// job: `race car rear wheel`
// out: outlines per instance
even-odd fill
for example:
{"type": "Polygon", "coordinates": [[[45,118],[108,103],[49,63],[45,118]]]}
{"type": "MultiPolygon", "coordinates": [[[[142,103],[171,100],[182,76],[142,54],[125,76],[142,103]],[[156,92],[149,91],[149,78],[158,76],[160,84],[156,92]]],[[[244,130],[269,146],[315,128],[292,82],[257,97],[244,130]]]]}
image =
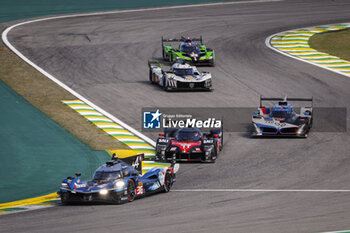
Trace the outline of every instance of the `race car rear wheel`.
{"type": "Polygon", "coordinates": [[[165,176],[165,179],[163,192],[165,192],[165,193],[169,192],[171,188],[173,183],[173,179],[171,173],[169,172],[167,172],[165,176]]]}
{"type": "Polygon", "coordinates": [[[165,48],[163,46],[162,51],[162,56],[165,61],[166,59],[165,48]]]}
{"type": "Polygon", "coordinates": [[[128,202],[132,202],[135,198],[136,194],[136,188],[135,184],[133,180],[130,180],[127,187],[128,198],[128,202]]]}

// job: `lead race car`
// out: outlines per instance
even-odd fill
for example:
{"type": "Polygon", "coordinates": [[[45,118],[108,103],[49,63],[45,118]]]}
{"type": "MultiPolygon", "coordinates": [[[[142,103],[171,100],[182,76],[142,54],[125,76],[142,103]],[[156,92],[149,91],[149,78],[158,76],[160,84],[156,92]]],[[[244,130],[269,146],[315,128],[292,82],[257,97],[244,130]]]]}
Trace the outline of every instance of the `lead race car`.
{"type": "Polygon", "coordinates": [[[152,84],[157,84],[167,91],[176,90],[212,90],[212,75],[208,72],[199,72],[197,68],[188,64],[182,62],[178,62],[173,64],[168,71],[164,71],[160,63],[156,62],[149,61],[149,79],[152,84]]]}
{"type": "Polygon", "coordinates": [[[202,36],[199,38],[192,38],[186,37],[176,38],[166,39],[162,37],[162,53],[163,59],[167,61],[174,62],[178,60],[183,60],[192,64],[197,65],[208,65],[215,66],[215,54],[214,50],[206,47],[203,43],[202,36]],[[175,42],[179,43],[179,47],[177,49],[173,47],[170,43],[174,43],[175,42]]]}
{"type": "Polygon", "coordinates": [[[164,130],[164,134],[159,134],[156,145],[156,161],[192,161],[211,162],[215,162],[219,153],[223,147],[223,134],[222,129],[211,129],[209,133],[202,133],[199,128],[183,128],[179,129],[167,128],[164,130]]]}
{"type": "Polygon", "coordinates": [[[120,159],[113,154],[112,160],[107,162],[96,170],[92,179],[88,181],[81,181],[79,173],[76,173],[76,177],[68,177],[62,181],[58,193],[63,204],[78,202],[85,202],[100,201],[111,202],[120,204],[121,203],[132,202],[137,197],[156,192],[169,192],[176,179],[175,173],[177,168],[174,169],[175,164],[165,163],[156,163],[149,161],[143,161],[144,154],[141,154],[123,159],[120,159]],[[144,163],[145,169],[141,168],[144,163]]]}
{"type": "Polygon", "coordinates": [[[285,98],[268,98],[260,97],[260,106],[257,111],[253,113],[252,119],[252,123],[254,127],[254,130],[252,134],[253,137],[258,136],[284,136],[307,137],[307,135],[312,126],[313,115],[312,114],[313,98],[290,98],[286,96],[285,98]],[[303,107],[300,108],[300,113],[296,113],[292,105],[287,103],[289,101],[294,101],[311,102],[311,106],[303,107]],[[263,101],[280,101],[272,107],[266,107],[262,105],[263,101]]]}

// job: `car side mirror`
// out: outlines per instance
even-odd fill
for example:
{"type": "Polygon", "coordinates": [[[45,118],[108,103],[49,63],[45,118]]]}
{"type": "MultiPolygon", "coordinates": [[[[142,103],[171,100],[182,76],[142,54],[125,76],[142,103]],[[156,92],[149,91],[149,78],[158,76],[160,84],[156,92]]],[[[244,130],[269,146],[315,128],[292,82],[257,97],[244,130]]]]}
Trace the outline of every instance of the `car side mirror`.
{"type": "Polygon", "coordinates": [[[218,134],[214,134],[213,136],[214,138],[218,138],[220,136],[218,134]]]}
{"type": "Polygon", "coordinates": [[[75,173],[76,178],[77,177],[80,177],[81,175],[81,173],[75,173]]]}
{"type": "Polygon", "coordinates": [[[160,138],[161,137],[164,137],[164,133],[159,133],[160,138]]]}

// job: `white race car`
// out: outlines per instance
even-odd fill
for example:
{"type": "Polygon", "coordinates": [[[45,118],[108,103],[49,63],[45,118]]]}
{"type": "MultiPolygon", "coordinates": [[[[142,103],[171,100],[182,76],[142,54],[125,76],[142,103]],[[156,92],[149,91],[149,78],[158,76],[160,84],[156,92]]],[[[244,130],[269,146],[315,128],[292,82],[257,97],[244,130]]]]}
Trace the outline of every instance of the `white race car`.
{"type": "Polygon", "coordinates": [[[313,98],[290,98],[286,96],[285,98],[266,98],[260,96],[260,106],[257,111],[253,113],[252,120],[253,125],[254,129],[252,136],[287,136],[302,137],[306,138],[308,133],[312,126],[312,122],[313,118],[312,113],[312,106],[302,107],[300,109],[300,113],[295,112],[293,106],[286,101],[300,101],[309,102],[313,103],[313,98]],[[271,107],[267,107],[262,104],[263,101],[280,101],[271,107]]]}
{"type": "Polygon", "coordinates": [[[171,66],[169,71],[164,71],[161,66],[159,62],[149,62],[149,79],[152,84],[157,84],[167,91],[176,90],[212,90],[212,75],[208,72],[199,72],[197,68],[188,64],[179,62],[175,63],[171,66]]]}

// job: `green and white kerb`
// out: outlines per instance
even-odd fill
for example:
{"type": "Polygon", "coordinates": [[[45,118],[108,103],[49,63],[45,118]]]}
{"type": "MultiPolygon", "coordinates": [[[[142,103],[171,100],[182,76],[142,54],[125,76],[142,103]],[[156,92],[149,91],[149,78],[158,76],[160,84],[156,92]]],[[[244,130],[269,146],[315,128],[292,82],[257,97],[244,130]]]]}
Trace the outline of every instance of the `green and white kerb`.
{"type": "Polygon", "coordinates": [[[350,77],[350,62],[342,59],[338,57],[330,55],[326,53],[320,52],[310,47],[308,42],[311,36],[318,33],[322,33],[332,31],[336,31],[348,29],[350,28],[350,23],[345,23],[343,24],[336,24],[305,28],[287,31],[279,33],[271,37],[269,42],[272,47],[280,52],[287,54],[314,64],[321,67],[340,73],[346,76],[350,77]]]}
{"type": "Polygon", "coordinates": [[[62,102],[67,105],[74,110],[84,117],[93,124],[114,138],[128,146],[131,149],[137,153],[144,153],[146,158],[155,158],[155,149],[150,145],[143,140],[113,121],[96,110],[87,104],[80,100],[63,100],[62,102]]]}

